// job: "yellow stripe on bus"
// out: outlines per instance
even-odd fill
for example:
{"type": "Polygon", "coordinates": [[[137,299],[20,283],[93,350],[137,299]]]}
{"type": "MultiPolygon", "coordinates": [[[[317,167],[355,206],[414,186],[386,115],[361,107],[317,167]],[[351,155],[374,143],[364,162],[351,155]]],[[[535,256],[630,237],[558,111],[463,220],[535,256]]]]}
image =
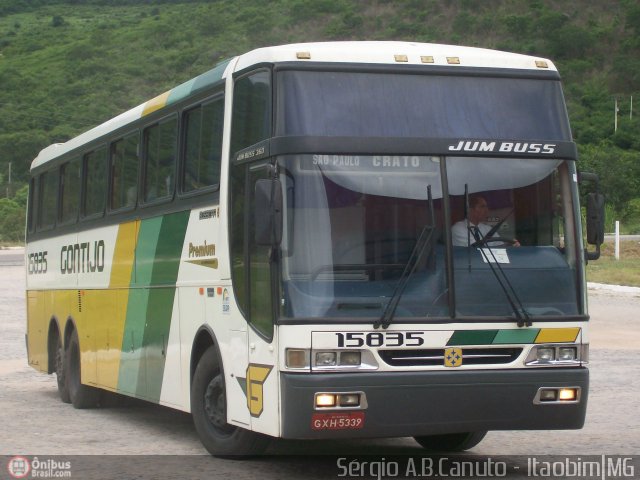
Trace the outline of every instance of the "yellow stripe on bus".
{"type": "Polygon", "coordinates": [[[171,92],[172,91],[168,91],[148,101],[145,105],[142,114],[144,116],[149,114],[164,107],[171,92]]]}
{"type": "Polygon", "coordinates": [[[90,324],[86,325],[94,342],[92,346],[95,352],[95,366],[97,381],[102,387],[116,390],[118,385],[121,349],[129,297],[129,287],[131,283],[134,266],[134,257],[139,227],[139,220],[119,225],[113,257],[109,288],[104,290],[85,291],[85,295],[92,298],[87,303],[87,311],[82,314],[91,319],[90,324]],[[90,311],[88,305],[91,305],[90,311]]]}
{"type": "Polygon", "coordinates": [[[131,221],[133,222],[124,223],[119,226],[113,258],[109,288],[129,288],[132,280],[131,276],[134,262],[134,255],[137,242],[137,234],[139,226],[139,221],[131,221]]]}
{"type": "Polygon", "coordinates": [[[580,332],[579,326],[574,328],[545,328],[541,329],[535,340],[535,344],[544,343],[571,342],[575,342],[577,337],[580,332]]]}

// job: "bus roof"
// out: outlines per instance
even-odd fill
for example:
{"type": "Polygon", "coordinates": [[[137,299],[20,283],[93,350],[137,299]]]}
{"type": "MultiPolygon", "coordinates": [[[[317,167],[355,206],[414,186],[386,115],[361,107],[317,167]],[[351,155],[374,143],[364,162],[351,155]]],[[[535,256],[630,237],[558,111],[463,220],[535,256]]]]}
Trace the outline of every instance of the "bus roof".
{"type": "Polygon", "coordinates": [[[296,61],[318,62],[429,65],[496,68],[533,70],[542,69],[556,71],[552,62],[544,58],[480,48],[425,43],[377,41],[355,41],[353,42],[330,42],[294,44],[256,49],[240,56],[233,71],[239,71],[258,63],[272,63],[296,61]]]}
{"type": "Polygon", "coordinates": [[[31,164],[33,169],[49,161],[73,151],[92,141],[96,140],[145,116],[197,93],[227,77],[231,73],[244,70],[258,64],[291,62],[348,63],[438,66],[557,71],[554,65],[550,60],[538,57],[479,48],[448,45],[407,42],[366,41],[354,42],[326,42],[293,44],[260,48],[220,63],[212,69],[136,107],[131,109],[64,143],[52,144],[41,151],[31,164]]]}

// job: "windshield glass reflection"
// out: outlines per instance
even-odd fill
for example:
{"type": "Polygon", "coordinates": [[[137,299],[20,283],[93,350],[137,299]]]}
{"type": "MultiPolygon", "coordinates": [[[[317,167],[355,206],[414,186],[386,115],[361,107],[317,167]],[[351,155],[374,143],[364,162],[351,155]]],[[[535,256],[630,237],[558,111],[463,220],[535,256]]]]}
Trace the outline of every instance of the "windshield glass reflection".
{"type": "MultiPolygon", "coordinates": [[[[439,158],[396,156],[351,156],[301,155],[285,157],[280,161],[287,208],[283,246],[283,290],[286,315],[296,317],[350,316],[380,317],[395,288],[407,262],[425,225],[442,225],[442,193],[439,158]],[[434,199],[434,218],[430,218],[427,195],[429,185],[434,199]]],[[[396,316],[448,316],[444,258],[444,245],[439,243],[424,254],[408,282],[395,313],[396,316]]]]}
{"type": "Polygon", "coordinates": [[[574,240],[565,242],[565,233],[571,229],[571,202],[563,200],[563,184],[568,182],[567,167],[560,161],[481,158],[410,156],[316,155],[285,155],[279,158],[280,175],[286,207],[282,248],[282,290],[281,315],[288,318],[349,317],[380,319],[402,277],[402,273],[422,233],[434,231],[414,272],[407,277],[394,317],[440,319],[494,316],[518,318],[515,305],[533,316],[578,314],[574,240]],[[482,197],[486,213],[480,222],[482,235],[490,234],[492,242],[478,243],[466,227],[470,219],[470,202],[482,197]],[[445,219],[441,166],[446,161],[450,219],[445,219]],[[447,273],[445,225],[452,225],[452,272],[447,273]],[[465,238],[456,240],[453,234],[459,224],[464,225],[465,238]],[[454,310],[450,311],[449,294],[456,296],[454,310]],[[448,278],[454,278],[453,289],[448,288],[448,278]],[[431,206],[428,200],[428,188],[432,196],[431,206]]]}

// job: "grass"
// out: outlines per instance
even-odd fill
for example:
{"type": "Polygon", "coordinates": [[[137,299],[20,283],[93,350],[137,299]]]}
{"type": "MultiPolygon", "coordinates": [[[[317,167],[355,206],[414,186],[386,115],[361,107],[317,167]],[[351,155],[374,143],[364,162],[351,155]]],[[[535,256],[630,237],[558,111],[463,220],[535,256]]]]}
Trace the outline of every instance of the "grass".
{"type": "Polygon", "coordinates": [[[587,280],[591,282],[640,287],[640,242],[634,241],[625,241],[620,243],[620,259],[616,260],[614,256],[614,243],[606,243],[601,247],[601,258],[595,261],[590,261],[587,267],[587,280]]]}

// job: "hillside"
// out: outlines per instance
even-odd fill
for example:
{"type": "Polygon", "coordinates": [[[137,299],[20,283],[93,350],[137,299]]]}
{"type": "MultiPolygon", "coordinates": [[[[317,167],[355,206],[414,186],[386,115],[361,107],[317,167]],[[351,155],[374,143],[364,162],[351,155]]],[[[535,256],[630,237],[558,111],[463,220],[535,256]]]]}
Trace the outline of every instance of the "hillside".
{"type": "MultiPolygon", "coordinates": [[[[233,0],[169,2],[146,0],[33,1],[0,0],[0,193],[6,194],[9,164],[12,169],[11,197],[27,179],[30,162],[41,148],[53,142],[61,142],[212,67],[217,61],[260,46],[293,42],[331,40],[404,40],[479,46],[551,57],[562,73],[574,135],[581,153],[581,168],[600,172],[610,205],[621,215],[633,215],[633,200],[640,190],[640,125],[637,114],[630,119],[630,99],[633,94],[640,111],[640,5],[635,0],[596,1],[526,0],[233,0]],[[614,98],[619,98],[618,130],[614,133],[614,98]]],[[[636,208],[640,225],[640,199],[636,208]]]]}

